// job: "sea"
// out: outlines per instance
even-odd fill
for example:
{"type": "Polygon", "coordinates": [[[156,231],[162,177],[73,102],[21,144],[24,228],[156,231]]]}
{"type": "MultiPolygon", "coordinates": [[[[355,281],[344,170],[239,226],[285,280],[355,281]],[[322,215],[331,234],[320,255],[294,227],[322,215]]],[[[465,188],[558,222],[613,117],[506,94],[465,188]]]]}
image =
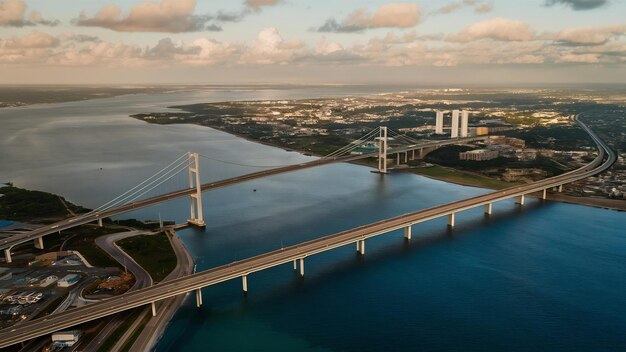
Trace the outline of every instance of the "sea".
{"type": "MultiPolygon", "coordinates": [[[[248,275],[249,294],[243,295],[240,279],[203,289],[203,307],[197,308],[191,295],[176,314],[156,346],[155,351],[599,351],[626,351],[626,213],[558,202],[529,200],[524,208],[509,201],[496,202],[491,218],[478,209],[458,213],[455,229],[448,229],[444,218],[413,226],[413,240],[406,241],[401,232],[392,232],[367,241],[365,256],[358,255],[352,245],[306,258],[304,278],[294,271],[291,264],[248,275]]],[[[306,98],[384,93],[392,88],[353,86],[319,87],[223,87],[131,95],[85,101],[0,109],[0,182],[13,182],[16,186],[58,193],[77,204],[96,208],[148,178],[189,150],[210,157],[200,159],[201,177],[204,183],[257,171],[267,167],[310,161],[312,157],[252,142],[210,128],[192,125],[153,125],[128,117],[135,113],[166,111],[169,106],[205,102],[306,98]]],[[[375,174],[367,166],[336,164],[260,179],[203,193],[205,230],[191,228],[178,231],[200,271],[401,214],[481,194],[488,190],[442,182],[407,173],[375,174]]],[[[162,219],[183,222],[189,217],[189,199],[179,199],[122,216],[147,220],[162,219]]],[[[187,175],[178,175],[145,196],[187,187],[187,175]]]]}

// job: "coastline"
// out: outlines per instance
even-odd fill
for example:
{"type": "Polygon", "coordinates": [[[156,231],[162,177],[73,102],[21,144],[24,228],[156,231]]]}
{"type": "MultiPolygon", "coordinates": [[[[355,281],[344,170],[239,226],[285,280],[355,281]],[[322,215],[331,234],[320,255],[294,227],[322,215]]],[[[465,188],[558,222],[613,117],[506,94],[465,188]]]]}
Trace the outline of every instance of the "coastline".
{"type": "MultiPolygon", "coordinates": [[[[165,300],[159,305],[157,305],[157,315],[151,318],[143,328],[141,332],[130,348],[131,351],[149,351],[153,349],[161,338],[174,315],[183,304],[188,294],[184,294],[165,300]]],[[[195,267],[193,258],[187,248],[174,229],[168,229],[166,232],[177,258],[177,264],[175,268],[164,280],[165,281],[192,274],[195,267]]]]}
{"type": "MultiPolygon", "coordinates": [[[[626,211],[626,200],[620,200],[605,198],[578,197],[561,194],[548,193],[548,200],[593,207],[617,211],[626,211]]],[[[214,129],[248,141],[284,150],[288,152],[296,152],[306,156],[323,157],[312,152],[308,151],[291,148],[263,141],[257,140],[245,135],[235,133],[219,127],[212,126],[193,123],[189,123],[193,125],[214,129]]],[[[398,170],[399,172],[409,172],[415,175],[429,178],[435,180],[446,182],[463,186],[475,187],[494,190],[496,189],[474,183],[457,180],[453,180],[443,177],[437,177],[429,175],[425,175],[414,172],[410,169],[398,170]]],[[[352,164],[366,166],[371,168],[374,166],[362,161],[353,161],[352,164]]],[[[463,172],[455,169],[455,171],[463,172]]],[[[140,120],[149,123],[148,121],[140,120]]]]}

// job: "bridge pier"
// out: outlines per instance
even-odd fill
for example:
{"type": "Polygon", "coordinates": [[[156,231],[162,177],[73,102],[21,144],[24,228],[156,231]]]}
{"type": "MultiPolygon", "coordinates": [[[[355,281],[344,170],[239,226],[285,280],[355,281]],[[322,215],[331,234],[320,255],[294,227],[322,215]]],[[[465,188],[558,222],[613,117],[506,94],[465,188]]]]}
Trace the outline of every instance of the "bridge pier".
{"type": "Polygon", "coordinates": [[[563,192],[563,185],[559,185],[558,187],[558,191],[559,193],[563,192]]]}
{"type": "Polygon", "coordinates": [[[356,252],[359,253],[360,251],[360,240],[356,242],[356,252]]]}
{"type": "Polygon", "coordinates": [[[541,200],[542,198],[542,200],[546,200],[547,198],[547,191],[545,188],[542,192],[541,200]]]}
{"type": "Polygon", "coordinates": [[[293,261],[293,270],[296,271],[297,271],[297,259],[293,261]]]}
{"type": "Polygon", "coordinates": [[[455,225],[455,213],[452,213],[448,215],[448,227],[453,228],[455,225]]]}
{"type": "Polygon", "coordinates": [[[516,203],[522,206],[525,204],[525,195],[520,195],[516,203]]]}
{"type": "Polygon", "coordinates": [[[12,259],[10,250],[12,249],[10,248],[4,250],[5,259],[6,263],[12,263],[12,259]]]}
{"type": "Polygon", "coordinates": [[[365,253],[365,240],[361,240],[360,243],[360,253],[363,257],[365,253]]]}
{"type": "Polygon", "coordinates": [[[98,225],[99,227],[103,227],[103,223],[102,218],[98,218],[98,225]]]}
{"type": "Polygon", "coordinates": [[[243,293],[245,294],[249,293],[248,292],[247,275],[243,275],[242,277],[242,281],[243,293]]]}
{"type": "Polygon", "coordinates": [[[493,207],[493,203],[489,203],[485,205],[485,208],[484,213],[487,215],[492,215],[493,207]]]}
{"type": "Polygon", "coordinates": [[[398,167],[401,163],[400,157],[400,153],[398,152],[396,155],[396,164],[398,167]]]}
{"type": "Polygon", "coordinates": [[[43,236],[42,237],[38,237],[34,240],[34,244],[35,248],[40,249],[44,249],[43,236]]]}
{"type": "Polygon", "coordinates": [[[196,305],[199,309],[202,305],[202,293],[201,288],[198,288],[196,291],[196,305]]]}
{"type": "Polygon", "coordinates": [[[154,318],[157,314],[157,312],[155,302],[151,302],[151,307],[152,315],[154,318]]]}
{"type": "Polygon", "coordinates": [[[406,227],[405,226],[404,233],[404,238],[408,240],[412,239],[411,238],[412,233],[412,229],[410,225],[406,227]]]}
{"type": "Polygon", "coordinates": [[[301,277],[304,277],[304,258],[301,258],[299,259],[300,263],[300,273],[301,277]]]}
{"type": "Polygon", "coordinates": [[[407,164],[408,162],[408,154],[409,152],[408,151],[404,153],[405,158],[404,163],[407,164]]]}
{"type": "Polygon", "coordinates": [[[415,149],[413,149],[412,152],[411,160],[415,160],[415,149]]]}

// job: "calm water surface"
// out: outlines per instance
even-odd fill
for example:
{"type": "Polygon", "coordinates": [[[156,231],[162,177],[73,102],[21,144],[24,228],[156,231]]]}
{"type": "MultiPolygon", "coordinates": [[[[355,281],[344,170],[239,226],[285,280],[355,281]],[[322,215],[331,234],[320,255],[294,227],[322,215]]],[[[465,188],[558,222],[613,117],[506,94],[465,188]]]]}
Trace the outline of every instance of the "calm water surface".
{"type": "MultiPolygon", "coordinates": [[[[180,310],[159,343],[156,351],[485,351],[618,351],[626,349],[626,246],[625,213],[551,202],[532,201],[522,209],[510,202],[497,203],[493,217],[485,218],[479,209],[459,214],[455,230],[447,231],[444,218],[415,226],[413,240],[407,244],[398,231],[367,241],[365,258],[359,257],[351,246],[307,258],[303,280],[287,265],[248,276],[249,294],[243,297],[239,280],[204,289],[204,307],[197,309],[192,299],[180,310]]],[[[0,110],[0,181],[13,181],[19,186],[57,192],[78,203],[93,207],[105,202],[189,150],[220,159],[258,165],[283,165],[311,159],[305,156],[251,143],[220,132],[197,126],[155,126],[129,118],[128,114],[165,109],[169,105],[224,100],[311,97],[364,91],[307,89],[247,91],[212,91],[129,96],[107,99],[0,110]]],[[[408,174],[376,175],[356,165],[332,165],[249,182],[203,194],[207,229],[179,232],[201,270],[392,216],[486,192],[481,189],[451,185],[408,174]]],[[[177,200],[128,215],[145,219],[166,218],[183,222],[187,217],[187,200],[177,200]]],[[[225,178],[259,170],[201,160],[204,181],[225,178]]],[[[184,187],[184,176],[165,183],[162,191],[184,187]]]]}

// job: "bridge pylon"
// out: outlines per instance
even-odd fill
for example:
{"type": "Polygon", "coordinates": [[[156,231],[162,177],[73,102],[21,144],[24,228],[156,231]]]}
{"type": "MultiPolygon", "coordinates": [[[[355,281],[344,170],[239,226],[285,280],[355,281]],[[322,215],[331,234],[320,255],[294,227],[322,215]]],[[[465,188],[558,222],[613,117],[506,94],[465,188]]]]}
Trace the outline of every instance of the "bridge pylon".
{"type": "Polygon", "coordinates": [[[378,172],[382,174],[387,174],[387,164],[388,142],[388,134],[387,127],[382,126],[379,128],[380,132],[378,139],[379,148],[378,153],[378,172]]]}
{"type": "Polygon", "coordinates": [[[199,171],[199,157],[198,153],[189,153],[189,187],[196,190],[194,193],[190,194],[190,218],[187,223],[200,227],[205,227],[206,225],[203,219],[202,194],[199,171]]]}

